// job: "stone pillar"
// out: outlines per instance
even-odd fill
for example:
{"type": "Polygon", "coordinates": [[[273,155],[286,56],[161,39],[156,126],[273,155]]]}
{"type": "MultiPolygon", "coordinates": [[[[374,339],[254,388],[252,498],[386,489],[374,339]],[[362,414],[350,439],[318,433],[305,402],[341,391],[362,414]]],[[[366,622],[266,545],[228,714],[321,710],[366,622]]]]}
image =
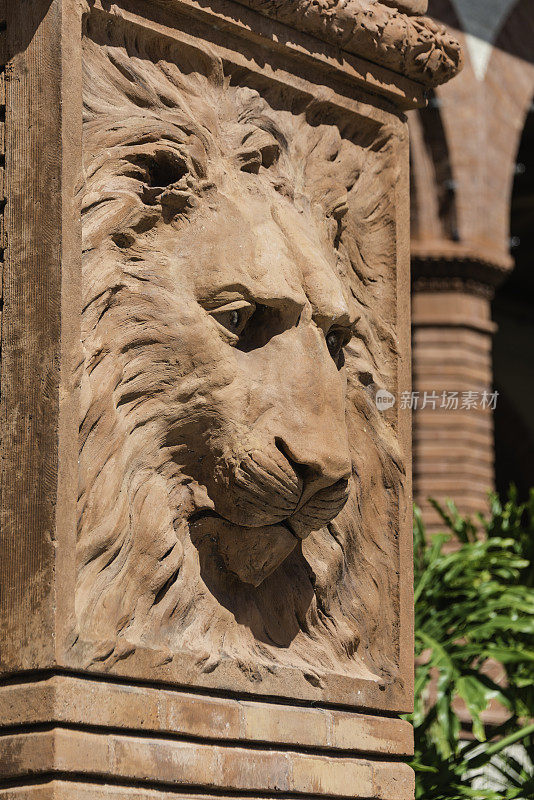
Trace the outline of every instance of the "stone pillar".
{"type": "Polygon", "coordinates": [[[413,796],[410,726],[397,717],[412,707],[412,653],[410,415],[376,400],[379,390],[399,397],[410,389],[410,317],[408,149],[405,109],[423,105],[425,88],[450,78],[460,65],[459,47],[443,30],[419,15],[423,1],[326,3],[211,0],[23,0],[3,5],[0,32],[5,68],[5,244],[1,365],[0,798],[125,799],[316,796],[406,800],[413,796]]]}
{"type": "Polygon", "coordinates": [[[421,507],[429,531],[443,530],[443,523],[427,499],[432,497],[442,503],[449,498],[453,500],[462,514],[474,516],[478,513],[488,513],[488,492],[494,488],[493,410],[499,396],[494,395],[492,361],[492,342],[495,326],[491,319],[491,303],[495,285],[502,280],[503,268],[468,259],[423,259],[418,256],[413,259],[412,325],[413,329],[413,486],[415,502],[421,507]]]}

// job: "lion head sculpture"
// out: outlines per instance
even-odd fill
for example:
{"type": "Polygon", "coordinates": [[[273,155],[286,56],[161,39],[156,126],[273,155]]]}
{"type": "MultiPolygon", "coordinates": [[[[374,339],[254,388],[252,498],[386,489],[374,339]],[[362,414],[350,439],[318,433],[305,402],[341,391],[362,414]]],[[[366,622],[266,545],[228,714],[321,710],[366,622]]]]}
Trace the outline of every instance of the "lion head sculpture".
{"type": "Polygon", "coordinates": [[[85,44],[82,333],[79,526],[76,599],[78,624],[86,639],[193,652],[202,671],[214,670],[223,659],[234,659],[249,675],[284,664],[316,677],[326,670],[368,677],[386,676],[395,658],[384,656],[383,642],[395,639],[391,560],[396,548],[396,518],[403,477],[393,431],[373,404],[373,388],[394,381],[395,339],[390,320],[369,313],[388,301],[384,287],[394,247],[383,178],[395,179],[387,136],[368,130],[359,144],[328,121],[328,110],[301,100],[275,113],[263,93],[231,83],[216,58],[191,60],[149,42],[111,41],[95,30],[85,44]],[[381,154],[380,166],[364,167],[370,151],[381,154]]]}

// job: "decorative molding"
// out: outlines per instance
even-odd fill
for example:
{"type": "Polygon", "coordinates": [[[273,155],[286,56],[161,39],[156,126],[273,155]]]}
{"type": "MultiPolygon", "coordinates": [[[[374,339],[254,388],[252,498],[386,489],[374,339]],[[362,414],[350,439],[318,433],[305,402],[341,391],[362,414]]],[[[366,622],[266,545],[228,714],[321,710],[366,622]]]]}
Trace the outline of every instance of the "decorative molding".
{"type": "Polygon", "coordinates": [[[273,81],[288,84],[307,92],[312,84],[319,89],[323,102],[329,94],[334,105],[354,105],[355,91],[362,90],[367,95],[382,96],[403,111],[426,106],[426,89],[424,85],[382,66],[348,52],[340,52],[339,47],[295,28],[289,35],[287,26],[233,0],[211,0],[209,5],[199,0],[174,0],[163,7],[153,1],[127,0],[110,6],[101,0],[92,0],[92,15],[104,14],[108,20],[122,20],[133,26],[142,34],[148,29],[169,41],[173,40],[187,47],[194,43],[201,49],[205,42],[229,65],[265,76],[266,69],[273,81]],[[194,36],[190,28],[184,29],[184,19],[193,18],[198,26],[194,36]],[[262,57],[258,63],[254,56],[257,48],[261,48],[262,57]],[[276,62],[279,66],[272,73],[269,67],[276,62]]]}
{"type": "Polygon", "coordinates": [[[402,13],[399,8],[418,7],[415,3],[396,3],[397,8],[372,0],[273,0],[237,0],[242,4],[263,14],[335,45],[343,50],[379,64],[429,87],[433,87],[446,82],[459,72],[462,66],[462,53],[460,45],[445,27],[428,18],[402,13]]]}
{"type": "Polygon", "coordinates": [[[429,276],[424,276],[420,277],[414,276],[412,279],[412,293],[429,292],[448,292],[452,291],[462,293],[471,294],[492,301],[494,294],[494,289],[478,281],[466,279],[456,276],[445,277],[429,276]]]}
{"type": "Polygon", "coordinates": [[[325,754],[316,755],[268,749],[252,749],[159,738],[141,738],[116,732],[103,733],[67,728],[56,728],[49,730],[9,734],[4,737],[5,777],[15,782],[67,777],[93,780],[99,785],[112,781],[115,785],[160,790],[171,787],[175,790],[193,789],[197,797],[220,791],[239,796],[244,792],[269,798],[298,794],[311,795],[322,793],[331,798],[348,796],[368,800],[404,800],[412,795],[415,778],[411,769],[406,763],[370,760],[351,757],[334,758],[325,754]]]}
{"type": "Polygon", "coordinates": [[[428,0],[380,0],[385,5],[390,6],[408,14],[426,14],[428,9],[428,0]]]}
{"type": "Polygon", "coordinates": [[[462,291],[491,299],[496,289],[505,279],[513,267],[513,259],[509,256],[497,255],[472,246],[444,241],[426,245],[414,243],[412,247],[412,291],[462,291]]]}

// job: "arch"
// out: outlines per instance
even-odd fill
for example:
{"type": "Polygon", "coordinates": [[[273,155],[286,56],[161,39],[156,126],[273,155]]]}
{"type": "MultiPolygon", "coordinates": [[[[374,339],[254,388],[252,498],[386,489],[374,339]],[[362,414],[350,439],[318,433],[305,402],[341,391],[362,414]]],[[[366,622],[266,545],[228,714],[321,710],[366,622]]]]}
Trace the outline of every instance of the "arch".
{"type": "MultiPolygon", "coordinates": [[[[458,240],[458,218],[456,192],[456,186],[447,134],[443,119],[443,111],[441,97],[435,92],[430,92],[427,107],[409,114],[410,140],[411,214],[412,241],[437,241],[445,239],[458,240]]],[[[460,32],[461,26],[451,0],[430,0],[428,14],[460,32]]]]}
{"type": "Polygon", "coordinates": [[[512,197],[516,158],[534,94],[534,54],[532,46],[534,39],[534,16],[531,0],[519,0],[509,14],[496,38],[486,76],[486,84],[494,101],[493,113],[488,115],[489,122],[495,126],[494,131],[490,131],[490,141],[501,124],[500,117],[506,120],[509,131],[508,140],[499,152],[501,164],[502,181],[499,193],[508,212],[512,197]]]}
{"type": "Polygon", "coordinates": [[[534,49],[532,45],[534,34],[534,15],[531,0],[518,0],[510,10],[500,29],[494,43],[495,48],[509,53],[525,62],[534,63],[534,49]]]}
{"type": "Polygon", "coordinates": [[[458,224],[456,202],[456,188],[449,155],[449,148],[441,114],[441,105],[439,97],[432,92],[426,109],[413,113],[410,119],[411,145],[411,180],[412,237],[419,240],[428,239],[443,239],[458,240],[458,224]]]}

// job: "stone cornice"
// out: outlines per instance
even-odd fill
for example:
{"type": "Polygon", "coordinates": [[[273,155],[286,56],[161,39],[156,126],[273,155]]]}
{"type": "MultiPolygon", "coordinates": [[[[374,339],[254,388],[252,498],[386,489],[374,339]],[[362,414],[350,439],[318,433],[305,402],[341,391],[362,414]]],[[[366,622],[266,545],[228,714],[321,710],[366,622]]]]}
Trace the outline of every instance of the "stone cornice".
{"type": "Polygon", "coordinates": [[[413,241],[412,246],[412,290],[417,291],[444,291],[452,288],[490,297],[507,276],[512,268],[514,263],[511,256],[480,247],[446,241],[431,243],[413,241]]]}
{"type": "Polygon", "coordinates": [[[429,87],[444,83],[453,77],[462,67],[462,55],[459,43],[443,26],[426,17],[406,13],[407,9],[416,11],[425,7],[425,3],[420,0],[389,0],[388,4],[374,0],[237,0],[242,4],[264,15],[335,45],[344,51],[364,58],[429,87]]]}
{"type": "Polygon", "coordinates": [[[433,292],[434,293],[454,292],[472,295],[492,301],[495,292],[494,288],[480,281],[452,275],[454,276],[414,276],[412,282],[412,294],[433,292]]]}
{"type": "Polygon", "coordinates": [[[488,264],[492,269],[505,273],[509,272],[514,266],[514,260],[509,253],[498,247],[474,240],[469,241],[465,240],[455,241],[445,238],[427,239],[413,238],[411,246],[412,255],[421,261],[433,261],[437,260],[450,261],[475,261],[488,264]]]}

